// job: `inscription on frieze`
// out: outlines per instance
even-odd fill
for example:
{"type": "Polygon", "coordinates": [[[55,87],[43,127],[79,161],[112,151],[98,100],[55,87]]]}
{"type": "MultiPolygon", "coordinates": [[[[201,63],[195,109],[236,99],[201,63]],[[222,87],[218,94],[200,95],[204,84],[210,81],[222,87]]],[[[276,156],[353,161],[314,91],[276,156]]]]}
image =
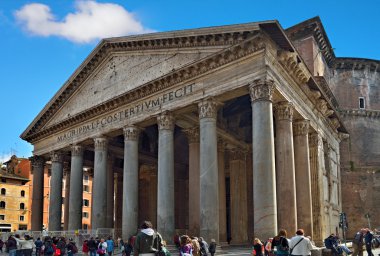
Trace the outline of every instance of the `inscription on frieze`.
{"type": "Polygon", "coordinates": [[[190,84],[173,90],[162,94],[154,98],[145,100],[126,107],[123,109],[116,111],[92,121],[84,124],[80,126],[66,132],[62,134],[57,137],[57,142],[62,142],[71,139],[76,136],[90,132],[107,126],[115,123],[122,122],[135,116],[143,113],[158,109],[167,104],[176,100],[178,100],[192,93],[193,91],[194,84],[190,84]]]}

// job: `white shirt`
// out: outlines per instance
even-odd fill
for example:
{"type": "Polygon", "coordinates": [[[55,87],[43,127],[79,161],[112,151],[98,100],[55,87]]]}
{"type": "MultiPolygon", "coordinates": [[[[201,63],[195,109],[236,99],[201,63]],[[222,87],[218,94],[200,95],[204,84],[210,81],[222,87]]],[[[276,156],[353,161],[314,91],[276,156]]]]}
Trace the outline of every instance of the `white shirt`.
{"type": "Polygon", "coordinates": [[[291,249],[293,248],[292,255],[311,255],[311,251],[313,248],[313,246],[310,240],[307,238],[301,235],[296,235],[290,239],[289,246],[290,250],[291,249]],[[303,238],[303,239],[300,243],[299,241],[303,238]]]}

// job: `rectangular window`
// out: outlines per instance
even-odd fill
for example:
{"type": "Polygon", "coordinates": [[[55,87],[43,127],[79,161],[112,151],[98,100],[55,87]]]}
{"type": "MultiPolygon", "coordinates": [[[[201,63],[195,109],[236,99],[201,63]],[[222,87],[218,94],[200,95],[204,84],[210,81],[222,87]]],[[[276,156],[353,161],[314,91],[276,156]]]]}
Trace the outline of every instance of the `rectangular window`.
{"type": "Polygon", "coordinates": [[[89,213],[87,212],[83,212],[83,218],[88,218],[89,217],[89,213]]]}
{"type": "Polygon", "coordinates": [[[5,215],[0,215],[0,220],[5,220],[5,215]]]}
{"type": "Polygon", "coordinates": [[[27,230],[27,225],[19,225],[19,230],[27,230]]]}
{"type": "Polygon", "coordinates": [[[359,108],[361,109],[365,109],[365,101],[364,97],[359,97],[359,108]]]}
{"type": "Polygon", "coordinates": [[[88,225],[87,224],[83,224],[83,229],[86,230],[88,229],[88,225]]]}
{"type": "Polygon", "coordinates": [[[83,191],[86,192],[91,192],[89,190],[89,186],[88,185],[84,185],[83,187],[83,191]]]}
{"type": "Polygon", "coordinates": [[[88,208],[89,204],[89,200],[88,199],[84,199],[83,202],[83,206],[87,206],[88,208]]]}
{"type": "Polygon", "coordinates": [[[25,218],[22,214],[19,219],[20,221],[24,221],[25,219],[25,218]]]}

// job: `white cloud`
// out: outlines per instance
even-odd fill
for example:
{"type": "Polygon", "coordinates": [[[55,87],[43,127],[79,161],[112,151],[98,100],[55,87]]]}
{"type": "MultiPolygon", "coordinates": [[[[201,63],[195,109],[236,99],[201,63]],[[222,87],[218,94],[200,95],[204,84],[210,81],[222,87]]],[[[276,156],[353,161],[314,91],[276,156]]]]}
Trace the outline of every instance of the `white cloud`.
{"type": "Polygon", "coordinates": [[[117,4],[109,3],[98,3],[95,1],[76,1],[76,9],[74,13],[69,13],[60,21],[56,19],[49,6],[38,3],[34,3],[25,5],[14,14],[18,22],[20,22],[25,30],[33,35],[42,36],[60,36],[77,43],[88,43],[103,38],[112,37],[151,32],[142,25],[133,14],[117,4]]]}

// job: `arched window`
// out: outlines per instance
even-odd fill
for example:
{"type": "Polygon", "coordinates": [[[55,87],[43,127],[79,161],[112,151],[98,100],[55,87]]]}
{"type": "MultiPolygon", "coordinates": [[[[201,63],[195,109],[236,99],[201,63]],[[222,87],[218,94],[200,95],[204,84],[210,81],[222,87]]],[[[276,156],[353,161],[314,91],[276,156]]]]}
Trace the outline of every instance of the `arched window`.
{"type": "Polygon", "coordinates": [[[3,201],[0,202],[0,207],[1,209],[5,209],[6,203],[3,201]]]}
{"type": "Polygon", "coordinates": [[[22,209],[22,211],[25,207],[24,203],[20,203],[20,209],[22,209]]]}
{"type": "Polygon", "coordinates": [[[6,190],[7,189],[3,188],[1,190],[1,195],[5,195],[6,194],[6,190]]]}
{"type": "Polygon", "coordinates": [[[21,192],[21,197],[25,197],[25,191],[23,189],[21,192]]]}

